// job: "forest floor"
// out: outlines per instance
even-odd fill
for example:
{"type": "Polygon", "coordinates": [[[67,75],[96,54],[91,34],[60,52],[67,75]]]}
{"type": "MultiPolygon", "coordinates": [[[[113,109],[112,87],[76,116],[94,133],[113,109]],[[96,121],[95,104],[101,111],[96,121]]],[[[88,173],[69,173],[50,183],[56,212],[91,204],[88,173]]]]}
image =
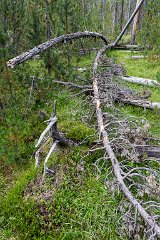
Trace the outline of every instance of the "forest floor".
{"type": "MultiPolygon", "coordinates": [[[[24,81],[15,80],[14,93],[18,94],[18,104],[12,111],[8,109],[7,126],[6,130],[6,122],[2,124],[1,129],[2,136],[1,137],[2,143],[5,147],[2,154],[1,160],[2,170],[0,176],[0,186],[1,190],[0,197],[1,208],[0,225],[0,239],[6,240],[37,239],[43,240],[50,239],[63,239],[67,240],[82,239],[88,240],[92,239],[111,240],[126,239],[119,236],[118,228],[118,220],[121,216],[117,210],[121,196],[117,194],[113,195],[104,183],[105,176],[109,172],[108,168],[111,165],[106,165],[100,175],[93,165],[96,159],[102,156],[100,151],[88,156],[82,162],[82,158],[86,155],[95,139],[95,137],[87,139],[87,137],[95,134],[95,129],[92,121],[88,124],[88,116],[91,116],[94,111],[86,101],[85,97],[75,94],[72,90],[56,85],[51,81],[39,81],[33,102],[26,115],[24,111],[26,104],[23,100],[28,92],[29,86],[29,76],[24,73],[18,77],[24,81]],[[56,98],[57,102],[58,127],[65,133],[67,137],[78,143],[82,142],[86,137],[86,141],[78,146],[68,149],[57,150],[50,159],[48,164],[55,172],[54,176],[46,177],[45,183],[41,182],[43,168],[42,164],[37,170],[34,166],[35,162],[34,157],[31,157],[34,151],[34,144],[45,127],[45,125],[38,113],[43,110],[49,115],[51,114],[53,103],[56,98]],[[12,153],[16,147],[16,157],[18,162],[15,161],[15,157],[12,153]],[[15,111],[20,111],[17,115],[15,120],[15,111]]],[[[130,56],[144,54],[140,53],[113,51],[108,53],[116,62],[123,63],[127,71],[127,75],[160,80],[160,68],[159,61],[150,55],[140,59],[134,59],[130,56]]],[[[144,110],[138,107],[123,105],[120,110],[126,115],[131,115],[148,120],[151,126],[151,132],[152,136],[158,138],[160,135],[160,113],[156,110],[144,110]]],[[[77,66],[81,68],[86,67],[90,67],[93,56],[89,57],[82,57],[77,66]]],[[[149,89],[152,93],[151,100],[160,102],[160,89],[153,87],[149,89]]],[[[129,83],[124,84],[133,90],[143,91],[149,88],[129,83]]],[[[33,63],[31,68],[35,67],[33,74],[37,74],[41,67],[41,63],[35,64],[33,63]]],[[[48,150],[47,146],[42,154],[42,158],[44,158],[48,150]]],[[[21,72],[24,67],[20,67],[17,71],[21,72]]]]}

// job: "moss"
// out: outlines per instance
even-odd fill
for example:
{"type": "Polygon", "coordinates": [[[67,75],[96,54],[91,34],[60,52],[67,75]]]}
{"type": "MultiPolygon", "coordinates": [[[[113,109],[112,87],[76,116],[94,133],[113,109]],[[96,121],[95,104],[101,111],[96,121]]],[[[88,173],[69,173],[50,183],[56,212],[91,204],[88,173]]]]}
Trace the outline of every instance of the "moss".
{"type": "MultiPolygon", "coordinates": [[[[85,123],[82,117],[87,111],[89,115],[91,110],[88,106],[83,104],[84,100],[82,96],[73,97],[73,93],[65,88],[56,85],[49,79],[45,78],[37,83],[39,89],[35,89],[33,101],[30,105],[28,112],[25,112],[28,101],[30,82],[23,78],[22,69],[20,69],[15,72],[16,77],[13,91],[17,93],[14,109],[8,107],[6,110],[7,116],[6,122],[1,127],[2,139],[4,146],[8,146],[9,139],[12,140],[9,148],[5,152],[1,161],[5,168],[6,177],[0,175],[2,193],[0,199],[1,204],[0,229],[0,238],[5,239],[28,239],[44,240],[49,239],[86,239],[120,239],[117,229],[116,222],[118,220],[117,209],[120,197],[111,195],[108,189],[104,187],[104,181],[108,168],[108,164],[102,173],[101,178],[97,178],[93,164],[96,160],[102,156],[102,151],[98,151],[81,161],[86,154],[90,146],[95,139],[96,130],[85,123]],[[68,137],[78,142],[91,135],[94,135],[81,146],[76,146],[68,150],[65,149],[52,155],[47,164],[56,171],[55,175],[47,177],[44,186],[36,182],[39,176],[42,177],[42,169],[40,166],[38,174],[34,169],[33,163],[28,160],[33,152],[35,140],[46,126],[38,117],[39,110],[45,109],[50,116],[53,106],[54,99],[57,99],[57,104],[58,126],[68,137]],[[14,160],[15,176],[8,170],[6,162],[12,159],[14,160]],[[49,197],[47,201],[42,197],[44,194],[49,197]],[[11,179],[12,174],[12,182],[8,183],[6,178],[11,179]],[[18,168],[21,161],[21,167],[18,168]]],[[[117,62],[123,62],[126,66],[128,75],[151,78],[155,78],[160,70],[157,62],[146,59],[136,60],[130,59],[130,53],[110,52],[117,62]]],[[[159,136],[160,132],[159,121],[159,112],[156,110],[152,111],[130,106],[124,106],[120,109],[125,116],[134,115],[139,118],[143,117],[149,120],[151,124],[151,128],[153,136],[159,136]]],[[[39,76],[44,77],[41,68],[43,64],[40,62],[36,64],[30,62],[29,72],[33,66],[36,70],[35,73],[39,76]]],[[[78,66],[83,67],[85,66],[90,67],[91,58],[87,57],[83,57],[78,61],[78,66]]],[[[152,96],[151,100],[160,101],[159,89],[152,87],[152,96]]],[[[143,87],[129,84],[127,86],[137,90],[143,90],[143,87]]],[[[28,74],[27,69],[23,68],[24,72],[28,74]]],[[[73,59],[74,64],[77,59],[73,59]]],[[[5,85],[3,80],[4,88],[5,90],[5,85]]]]}
{"type": "MultiPolygon", "coordinates": [[[[86,125],[79,123],[81,122],[77,122],[73,121],[75,122],[68,122],[63,124],[63,129],[65,129],[66,135],[67,138],[77,141],[81,141],[90,136],[94,136],[95,134],[96,133],[94,129],[89,127],[86,125]]],[[[88,138],[88,142],[92,140],[91,139],[93,140],[93,137],[89,140],[88,138]]]]}

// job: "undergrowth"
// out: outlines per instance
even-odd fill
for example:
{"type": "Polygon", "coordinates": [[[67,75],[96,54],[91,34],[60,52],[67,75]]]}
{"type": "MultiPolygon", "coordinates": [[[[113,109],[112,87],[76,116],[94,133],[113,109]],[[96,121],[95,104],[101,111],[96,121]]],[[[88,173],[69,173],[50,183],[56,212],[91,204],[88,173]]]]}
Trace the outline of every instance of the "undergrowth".
{"type": "MultiPolygon", "coordinates": [[[[121,239],[118,234],[116,223],[120,216],[117,210],[119,196],[113,196],[104,185],[104,179],[107,171],[107,167],[99,177],[93,166],[93,164],[97,158],[101,157],[101,152],[97,152],[86,158],[85,161],[81,161],[82,157],[86,154],[95,137],[92,137],[79,146],[68,150],[63,149],[52,155],[48,163],[51,168],[55,170],[55,175],[46,178],[45,185],[42,181],[42,166],[36,171],[34,167],[34,159],[32,155],[35,150],[34,146],[37,139],[46,126],[44,120],[48,119],[52,111],[54,100],[57,100],[57,106],[58,126],[62,132],[65,132],[66,136],[77,143],[83,141],[88,135],[95,136],[97,130],[92,126],[92,121],[88,125],[88,119],[84,118],[85,114],[91,116],[94,110],[85,101],[83,97],[74,93],[69,90],[55,84],[52,80],[55,76],[47,77],[42,60],[37,60],[20,66],[12,72],[10,77],[12,89],[12,97],[8,92],[8,86],[4,77],[1,77],[2,82],[1,99],[4,104],[4,108],[0,127],[1,137],[0,137],[3,148],[1,152],[1,165],[0,186],[1,190],[0,199],[1,204],[0,217],[0,239],[19,239],[39,239],[43,240],[50,239],[83,239],[87,240],[92,239],[121,239]],[[29,94],[32,74],[38,78],[35,87],[31,102],[29,102],[29,94]]],[[[114,51],[109,54],[118,62],[123,62],[126,67],[128,75],[157,79],[160,71],[159,65],[153,60],[147,58],[141,59],[130,59],[131,53],[114,51]]],[[[160,136],[159,113],[157,110],[152,111],[126,105],[120,108],[127,115],[133,115],[139,118],[146,118],[150,123],[153,136],[160,136]]],[[[83,57],[77,61],[73,58],[73,65],[90,68],[91,60],[94,54],[89,57],[83,57]]],[[[160,89],[152,88],[152,95],[151,100],[160,101],[160,89]]],[[[145,87],[137,86],[130,84],[125,84],[135,90],[145,90],[145,87]]],[[[88,70],[84,77],[88,77],[88,70]]],[[[71,79],[74,80],[75,71],[71,79]]]]}

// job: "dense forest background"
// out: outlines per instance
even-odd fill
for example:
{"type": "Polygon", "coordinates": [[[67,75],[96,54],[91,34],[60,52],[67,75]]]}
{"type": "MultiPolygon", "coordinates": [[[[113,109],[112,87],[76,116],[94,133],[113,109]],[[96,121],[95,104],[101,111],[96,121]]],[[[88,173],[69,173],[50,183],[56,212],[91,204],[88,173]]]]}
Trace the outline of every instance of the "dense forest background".
{"type": "MultiPolygon", "coordinates": [[[[136,0],[51,0],[1,0],[0,5],[0,123],[0,141],[1,145],[0,156],[0,186],[1,190],[0,199],[2,206],[0,218],[0,239],[10,240],[17,239],[87,239],[144,239],[142,223],[138,222],[140,227],[138,232],[133,231],[129,236],[125,227],[120,230],[116,222],[121,218],[118,210],[121,194],[113,194],[104,188],[104,180],[110,164],[98,175],[93,166],[95,161],[100,158],[102,154],[101,150],[90,155],[86,154],[96,141],[95,136],[88,140],[88,136],[96,135],[95,119],[92,107],[87,98],[77,92],[73,94],[71,90],[55,84],[54,80],[68,81],[77,83],[81,82],[88,84],[87,80],[91,78],[92,72],[92,63],[97,52],[104,44],[101,40],[86,38],[67,42],[55,48],[50,48],[45,52],[22,64],[13,69],[9,69],[6,64],[8,60],[46,41],[62,35],[80,31],[98,32],[107,37],[109,43],[113,42],[122,30],[134,10],[140,1],[136,0]],[[66,137],[79,144],[70,149],[59,151],[52,156],[49,163],[54,169],[55,177],[47,178],[45,184],[41,184],[42,167],[35,169],[35,144],[45,127],[44,121],[50,118],[53,107],[54,100],[57,100],[58,125],[66,137]],[[87,155],[85,166],[78,164],[87,155]]],[[[129,48],[128,52],[110,51],[106,55],[118,64],[123,63],[128,75],[153,79],[160,81],[159,57],[160,53],[160,0],[145,0],[133,21],[125,33],[119,44],[129,48]],[[134,48],[141,51],[135,53],[134,48]]],[[[160,135],[159,120],[159,110],[144,110],[131,106],[125,106],[121,105],[120,113],[127,116],[133,115],[139,119],[146,118],[151,129],[151,134],[145,133],[147,138],[158,139],[160,135]]],[[[153,88],[151,101],[159,101],[159,89],[153,88]]],[[[144,88],[131,85],[126,85],[136,90],[148,91],[144,88]]],[[[42,154],[43,159],[49,150],[47,147],[42,154]]],[[[154,167],[158,169],[156,163],[154,167]]],[[[147,199],[146,195],[142,196],[147,199]]]]}
{"type": "MultiPolygon", "coordinates": [[[[2,0],[0,12],[1,24],[0,26],[1,30],[1,53],[6,59],[24,51],[47,40],[47,39],[73,32],[88,30],[89,31],[100,32],[106,36],[111,40],[117,36],[130,16],[139,1],[128,0],[119,0],[111,1],[113,0],[89,1],[84,0],[77,2],[71,0],[47,1],[17,1],[4,1],[2,0]]],[[[159,33],[158,29],[159,23],[159,1],[146,0],[139,13],[137,26],[138,30],[138,39],[139,43],[148,46],[154,46],[159,44],[159,33]]],[[[125,35],[130,35],[132,32],[132,25],[125,35]]]]}

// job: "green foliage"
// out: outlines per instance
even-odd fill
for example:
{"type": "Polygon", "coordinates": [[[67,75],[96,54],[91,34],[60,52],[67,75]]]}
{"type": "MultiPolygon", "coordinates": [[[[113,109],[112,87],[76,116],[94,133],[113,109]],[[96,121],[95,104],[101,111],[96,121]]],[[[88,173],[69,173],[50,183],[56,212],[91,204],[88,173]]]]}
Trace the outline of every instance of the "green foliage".
{"type": "MultiPolygon", "coordinates": [[[[87,71],[81,75],[86,79],[90,79],[90,64],[95,52],[88,57],[72,56],[75,47],[74,43],[70,46],[66,45],[57,50],[49,49],[40,60],[32,60],[16,68],[16,70],[8,71],[5,66],[6,60],[47,40],[46,29],[46,8],[45,1],[37,0],[20,1],[2,0],[0,12],[0,69],[1,77],[0,102],[3,106],[0,129],[0,141],[2,146],[0,154],[0,162],[1,166],[0,183],[1,192],[0,197],[1,206],[0,213],[0,239],[28,239],[35,239],[39,240],[60,239],[120,239],[116,228],[118,200],[117,196],[112,196],[104,186],[103,182],[107,171],[107,167],[100,180],[94,173],[93,163],[102,156],[102,151],[98,151],[85,159],[84,166],[80,166],[82,158],[87,152],[89,147],[95,140],[96,130],[88,126],[83,117],[86,113],[90,114],[93,110],[84,104],[84,99],[80,96],[73,96],[73,92],[55,84],[51,78],[75,81],[76,72],[72,65],[80,67],[87,67],[87,71]],[[53,107],[53,103],[56,98],[57,102],[58,127],[70,138],[76,142],[80,142],[91,135],[82,146],[74,147],[70,152],[64,150],[53,155],[47,164],[56,169],[56,175],[46,179],[45,185],[36,185],[38,177],[41,178],[41,173],[37,174],[30,159],[35,149],[34,145],[36,140],[46,126],[40,116],[40,111],[46,111],[49,117],[53,107]],[[37,78],[31,100],[29,101],[32,76],[37,78]],[[49,200],[42,198],[44,192],[52,195],[49,200]],[[47,70],[50,75],[48,78],[47,70]]],[[[52,37],[80,30],[87,30],[101,32],[111,37],[113,31],[112,26],[112,1],[79,1],[68,0],[52,1],[48,0],[49,8],[49,18],[51,22],[52,37]]],[[[155,45],[155,49],[149,57],[139,60],[132,60],[124,53],[111,53],[117,60],[125,63],[129,75],[160,79],[159,62],[153,57],[158,55],[159,35],[157,28],[159,22],[158,1],[149,0],[142,28],[142,33],[139,37],[140,42],[147,45],[155,45]]],[[[143,111],[133,106],[124,106],[121,110],[125,115],[131,114],[139,117],[146,117],[151,123],[153,136],[159,136],[159,114],[155,111],[143,111]]],[[[85,39],[77,44],[79,50],[84,43],[85,48],[101,47],[102,42],[85,39]]],[[[160,101],[160,93],[158,89],[153,89],[152,100],[160,101]]],[[[128,42],[129,36],[124,37],[124,43],[128,42]]],[[[142,88],[127,84],[137,90],[142,88]]]]}
{"type": "Polygon", "coordinates": [[[46,179],[45,185],[36,186],[38,180],[34,180],[36,172],[31,167],[27,172],[23,172],[15,183],[13,187],[9,190],[4,198],[1,197],[1,212],[0,224],[4,229],[1,234],[7,238],[16,237],[19,239],[70,239],[90,239],[91,237],[94,239],[120,239],[116,232],[116,221],[119,216],[115,214],[118,203],[103,186],[103,176],[101,180],[96,180],[96,176],[92,173],[92,165],[85,165],[83,171],[77,170],[77,163],[85,150],[81,151],[80,148],[74,148],[71,153],[54,156],[54,159],[51,164],[56,167],[57,175],[53,177],[46,179]],[[52,197],[48,200],[42,199],[41,196],[46,193],[48,188],[48,193],[52,193],[52,197]],[[53,178],[60,178],[61,180],[58,185],[58,186],[53,183],[58,181],[53,178]],[[34,192],[35,188],[40,189],[34,192]],[[32,182],[33,188],[30,187],[32,182]]]}
{"type": "Polygon", "coordinates": [[[156,1],[149,0],[148,2],[147,0],[147,5],[145,9],[145,12],[142,27],[141,31],[139,33],[139,40],[143,45],[148,46],[155,47],[159,49],[160,35],[160,31],[158,30],[159,26],[160,18],[159,11],[160,13],[160,7],[159,0],[154,0],[156,1]]]}
{"type": "Polygon", "coordinates": [[[42,14],[43,14],[42,10],[44,10],[39,6],[38,6],[39,1],[34,1],[34,3],[31,3],[30,7],[29,5],[29,10],[31,13],[31,14],[28,20],[27,29],[26,35],[29,41],[29,45],[28,48],[31,48],[38,45],[43,42],[43,41],[45,38],[44,23],[41,21],[45,19],[44,18],[42,14]]]}
{"type": "MultiPolygon", "coordinates": [[[[131,56],[134,55],[138,55],[136,54],[138,53],[132,53],[116,51],[112,51],[108,54],[111,56],[119,63],[123,63],[126,68],[127,72],[127,75],[131,76],[135,76],[144,78],[155,79],[159,80],[158,78],[160,70],[159,59],[160,58],[155,58],[153,59],[151,54],[140,53],[137,54],[140,55],[141,54],[146,56],[142,59],[132,59],[131,56]]],[[[129,105],[125,105],[121,110],[122,111],[127,115],[132,115],[137,117],[146,119],[150,122],[151,128],[152,133],[154,137],[159,137],[160,133],[159,116],[159,111],[155,109],[154,111],[144,109],[144,111],[140,108],[129,105]]],[[[147,88],[149,87],[130,83],[125,83],[125,87],[126,86],[132,89],[141,93],[142,92],[149,89],[147,88]]],[[[151,91],[152,93],[150,100],[160,102],[160,89],[156,87],[152,87],[151,91]]]]}
{"type": "Polygon", "coordinates": [[[160,72],[160,68],[158,55],[155,55],[150,52],[146,51],[147,52],[130,52],[112,51],[108,53],[107,52],[108,56],[112,56],[118,63],[124,64],[124,67],[125,65],[127,71],[127,75],[132,76],[146,78],[152,79],[156,79],[159,72],[160,72]],[[135,55],[142,55],[145,57],[141,59],[132,59],[132,55],[133,57],[135,55]],[[154,55],[154,59],[152,56],[154,55]]]}
{"type": "Polygon", "coordinates": [[[56,194],[55,199],[55,211],[54,220],[55,224],[62,227],[57,229],[56,238],[54,239],[92,239],[119,239],[119,238],[115,231],[115,227],[114,222],[116,221],[114,213],[116,210],[117,205],[115,199],[112,199],[106,190],[103,188],[101,183],[92,177],[83,183],[83,185],[73,182],[77,179],[71,178],[73,179],[66,179],[64,184],[61,187],[60,191],[56,194]]]}
{"type": "MultiPolygon", "coordinates": [[[[35,177],[36,172],[34,169],[33,164],[31,168],[22,172],[21,173],[18,180],[13,187],[9,190],[5,196],[0,197],[1,201],[0,220],[0,235],[2,238],[2,235],[8,237],[13,237],[13,232],[15,232],[15,237],[18,233],[16,232],[18,228],[22,229],[22,231],[26,232],[26,237],[27,235],[27,228],[29,232],[29,225],[31,225],[31,234],[32,236],[34,230],[38,227],[35,225],[39,223],[37,222],[39,221],[35,222],[36,216],[36,208],[34,208],[34,203],[32,200],[26,201],[23,198],[23,192],[29,181],[35,177]]],[[[29,238],[24,238],[27,239],[29,238]]]]}

